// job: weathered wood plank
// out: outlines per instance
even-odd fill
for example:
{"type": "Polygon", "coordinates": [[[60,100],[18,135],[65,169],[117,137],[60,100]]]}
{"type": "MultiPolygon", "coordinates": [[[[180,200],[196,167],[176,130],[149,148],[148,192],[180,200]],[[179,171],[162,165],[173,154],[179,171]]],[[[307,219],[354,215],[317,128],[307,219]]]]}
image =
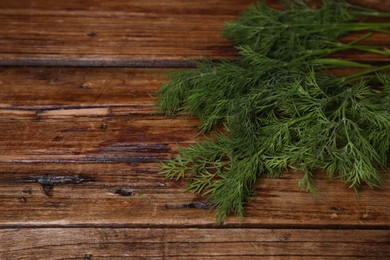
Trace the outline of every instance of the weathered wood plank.
{"type": "MultiPolygon", "coordinates": [[[[109,68],[11,68],[4,67],[0,69],[0,109],[11,109],[17,112],[17,109],[26,109],[42,111],[45,115],[51,110],[57,110],[57,116],[60,109],[69,109],[111,107],[118,111],[122,107],[132,108],[133,112],[137,112],[150,114],[153,113],[154,100],[150,97],[160,86],[160,85],[168,80],[167,74],[170,70],[162,69],[109,68]]],[[[5,110],[0,113],[7,113],[5,110]]],[[[130,112],[129,108],[126,113],[130,112]]]]}
{"type": "MultiPolygon", "coordinates": [[[[30,120],[18,120],[15,115],[13,121],[0,121],[0,147],[0,163],[23,162],[116,162],[124,161],[129,162],[148,162],[161,160],[170,152],[169,146],[176,143],[184,143],[191,142],[191,138],[196,134],[196,120],[169,119],[156,117],[140,117],[124,116],[116,117],[109,114],[96,118],[90,117],[81,121],[74,119],[72,115],[64,120],[62,114],[59,120],[46,121],[40,117],[30,120]]],[[[77,112],[82,114],[83,110],[77,112]]],[[[84,113],[89,113],[88,109],[84,113]]]]}
{"type": "Polygon", "coordinates": [[[3,2],[0,6],[0,20],[2,25],[0,29],[0,65],[85,65],[92,66],[111,65],[122,66],[126,65],[139,66],[182,66],[189,59],[198,59],[203,57],[218,58],[230,57],[234,51],[229,42],[220,38],[220,31],[225,21],[232,19],[245,8],[250,1],[242,1],[232,0],[224,1],[216,0],[184,2],[179,0],[159,1],[155,0],[151,1],[102,1],[90,0],[81,2],[76,0],[51,3],[40,0],[31,1],[24,0],[11,3],[3,2]]]}
{"type": "MultiPolygon", "coordinates": [[[[214,226],[214,211],[205,203],[207,199],[183,192],[183,184],[165,180],[157,175],[158,163],[125,162],[119,163],[62,163],[59,159],[58,163],[22,163],[0,164],[0,227],[59,226],[110,226],[214,226]],[[82,179],[78,184],[70,181],[62,183],[57,178],[51,189],[46,195],[42,179],[52,176],[82,179]]],[[[301,174],[286,174],[280,179],[260,180],[257,185],[255,197],[246,207],[246,217],[241,221],[235,217],[230,217],[226,222],[227,226],[267,227],[271,226],[284,227],[331,227],[362,228],[373,227],[390,228],[390,208],[389,197],[390,189],[388,185],[378,190],[370,190],[364,187],[358,196],[352,191],[337,181],[330,183],[323,174],[318,175],[316,179],[319,195],[315,198],[305,192],[298,189],[297,184],[301,174]]]]}
{"type": "MultiPolygon", "coordinates": [[[[86,68],[0,68],[0,259],[164,259],[168,257],[175,259],[242,259],[286,257],[294,259],[390,258],[390,189],[388,185],[373,191],[364,186],[359,198],[339,182],[330,183],[322,173],[317,176],[318,198],[297,189],[299,174],[286,174],[280,179],[259,181],[256,187],[256,197],[246,206],[246,218],[241,221],[233,217],[229,217],[224,228],[214,229],[214,214],[204,198],[182,191],[184,183],[169,182],[157,175],[159,161],[171,155],[179,144],[193,143],[197,120],[187,118],[169,119],[152,115],[154,111],[154,100],[149,95],[167,80],[164,69],[86,68]]],[[[53,4],[43,0],[20,0],[0,3],[0,65],[5,65],[172,66],[188,66],[188,59],[199,59],[207,56],[213,59],[232,58],[236,54],[229,42],[220,38],[220,30],[224,22],[235,17],[251,1],[217,0],[184,2],[177,0],[162,1],[64,1],[53,4]]],[[[339,57],[383,62],[387,60],[376,56],[345,53],[339,57]]],[[[368,40],[367,44],[388,44],[388,37],[378,34],[368,40]]]]}
{"type": "MultiPolygon", "coordinates": [[[[133,0],[105,1],[89,0],[80,2],[76,0],[57,2],[49,2],[41,0],[20,0],[12,2],[3,1],[0,6],[0,65],[68,66],[135,66],[140,67],[163,66],[175,67],[189,66],[189,60],[196,60],[205,58],[214,59],[230,59],[237,54],[231,43],[221,37],[221,31],[225,22],[233,19],[247,7],[251,0],[197,0],[189,2],[184,2],[179,0],[159,1],[155,0],[149,1],[133,0]]],[[[390,59],[367,53],[357,55],[353,52],[346,52],[343,56],[353,60],[380,61],[388,61],[390,59]]],[[[367,44],[383,45],[388,46],[389,42],[388,37],[381,33],[367,40],[367,44]]],[[[276,1],[268,1],[274,7],[276,1]]],[[[350,36],[345,39],[347,41],[354,36],[350,36]]]]}
{"type": "MultiPolygon", "coordinates": [[[[171,119],[153,115],[154,101],[147,93],[155,91],[167,78],[162,74],[167,70],[157,69],[152,70],[116,68],[105,69],[47,68],[1,68],[0,73],[0,192],[0,226],[46,226],[115,225],[212,226],[214,222],[214,213],[206,209],[205,199],[182,191],[182,183],[169,182],[157,175],[159,161],[170,156],[179,144],[193,143],[197,120],[185,118],[171,119]]],[[[364,187],[360,197],[340,183],[330,183],[323,174],[318,176],[319,197],[315,198],[296,188],[300,174],[287,174],[281,179],[259,181],[256,195],[246,208],[247,217],[241,222],[233,217],[227,220],[227,225],[262,226],[304,226],[390,227],[389,190],[388,185],[378,190],[371,191],[364,187]]]]}
{"type": "Polygon", "coordinates": [[[254,257],[291,257],[295,259],[320,257],[325,258],[343,258],[374,257],[383,259],[390,256],[390,230],[342,230],[272,229],[157,229],[101,228],[93,229],[89,228],[77,229],[41,228],[43,229],[6,229],[0,230],[0,237],[2,244],[0,251],[0,258],[5,259],[73,259],[126,258],[165,259],[166,257],[191,259],[208,258],[250,259],[254,257]]]}

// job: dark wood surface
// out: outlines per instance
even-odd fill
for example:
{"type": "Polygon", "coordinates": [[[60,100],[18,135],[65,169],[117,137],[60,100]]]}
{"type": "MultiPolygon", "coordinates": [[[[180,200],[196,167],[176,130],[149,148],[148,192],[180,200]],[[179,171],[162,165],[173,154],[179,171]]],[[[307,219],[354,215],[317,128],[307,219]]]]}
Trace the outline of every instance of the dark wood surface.
{"type": "Polygon", "coordinates": [[[98,66],[102,65],[137,66],[181,66],[191,59],[197,59],[208,57],[213,59],[230,57],[235,52],[228,41],[221,38],[220,33],[225,21],[233,19],[238,13],[242,12],[250,1],[224,0],[207,0],[186,1],[176,0],[162,1],[158,0],[136,1],[121,0],[113,1],[88,0],[84,1],[73,0],[67,1],[56,1],[52,5],[44,0],[37,1],[23,0],[15,1],[1,1],[0,6],[0,43],[0,64],[13,65],[79,65],[98,66]]]}
{"type": "MultiPolygon", "coordinates": [[[[165,180],[157,174],[159,161],[172,155],[178,146],[195,142],[197,119],[182,117],[173,119],[155,115],[153,94],[168,78],[166,73],[177,69],[156,67],[188,67],[188,60],[209,56],[214,59],[235,57],[234,49],[228,41],[221,39],[220,30],[224,22],[235,17],[250,1],[220,0],[196,1],[64,1],[49,5],[47,1],[17,1],[0,1],[0,64],[9,66],[0,68],[0,259],[159,259],[172,258],[195,259],[235,259],[272,258],[319,259],[362,258],[384,259],[390,256],[390,191],[388,174],[384,173],[386,185],[373,191],[364,185],[358,195],[337,180],[331,182],[321,172],[315,176],[319,194],[315,197],[297,188],[300,173],[285,173],[281,179],[259,180],[256,187],[256,196],[246,207],[245,219],[229,217],[223,226],[214,227],[214,213],[204,198],[183,191],[183,184],[165,180]],[[131,67],[100,67],[98,66],[126,65],[131,67]]],[[[357,57],[352,53],[345,53],[340,56],[367,61],[388,62],[387,58],[382,58],[371,55],[357,57]]],[[[389,38],[377,33],[367,44],[389,46],[389,38]]]]}
{"type": "MultiPolygon", "coordinates": [[[[237,53],[229,41],[222,38],[221,31],[225,22],[233,19],[247,7],[254,0],[206,0],[198,0],[190,1],[174,0],[164,1],[156,0],[138,1],[118,0],[114,1],[84,0],[55,1],[50,3],[45,0],[17,0],[13,1],[0,1],[0,60],[0,65],[57,66],[90,66],[177,67],[190,66],[190,60],[207,59],[230,59],[237,53]]],[[[383,60],[383,57],[370,54],[359,54],[358,58],[354,52],[347,52],[341,56],[353,59],[363,59],[371,61],[383,60]]],[[[383,43],[385,39],[383,34],[378,34],[365,42],[369,44],[383,43]]],[[[273,6],[281,6],[273,1],[266,1],[273,6]]],[[[346,41],[356,36],[352,35],[345,38],[346,41]]]]}
{"type": "Polygon", "coordinates": [[[0,234],[3,248],[8,249],[3,251],[3,258],[16,259],[103,259],[158,259],[167,258],[196,259],[248,259],[269,258],[316,259],[321,252],[321,259],[346,259],[373,258],[384,259],[390,256],[387,243],[390,234],[390,230],[336,230],[296,229],[283,230],[277,229],[212,229],[145,228],[67,228],[59,229],[47,228],[29,229],[4,229],[0,234]]]}

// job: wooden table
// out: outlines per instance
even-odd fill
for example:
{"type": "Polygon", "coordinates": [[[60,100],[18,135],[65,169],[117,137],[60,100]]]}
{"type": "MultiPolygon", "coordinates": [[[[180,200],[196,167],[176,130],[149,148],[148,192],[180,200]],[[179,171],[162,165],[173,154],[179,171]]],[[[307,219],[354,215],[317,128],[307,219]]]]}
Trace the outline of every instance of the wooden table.
{"type": "MultiPolygon", "coordinates": [[[[167,72],[190,66],[189,60],[207,58],[211,59],[232,58],[236,53],[231,44],[219,35],[225,21],[234,19],[248,4],[250,0],[142,0],[93,0],[77,1],[14,0],[0,2],[0,83],[0,259],[164,259],[169,257],[191,259],[253,259],[257,257],[289,257],[300,259],[333,258],[359,258],[364,257],[382,259],[390,256],[390,189],[388,176],[382,189],[372,190],[364,186],[358,196],[339,181],[330,182],[325,175],[317,174],[316,181],[319,193],[316,198],[296,187],[301,174],[285,174],[281,179],[261,180],[257,184],[255,197],[246,207],[246,217],[241,220],[231,216],[223,226],[214,227],[214,212],[207,207],[206,199],[183,191],[183,184],[165,180],[157,174],[159,161],[169,157],[177,146],[195,142],[197,119],[182,117],[174,119],[154,115],[154,99],[149,96],[168,80],[167,72]]],[[[356,55],[349,52],[340,55],[348,58],[382,63],[390,61],[373,55],[356,55]]],[[[388,36],[378,34],[368,40],[367,44],[389,44],[388,36]]]]}

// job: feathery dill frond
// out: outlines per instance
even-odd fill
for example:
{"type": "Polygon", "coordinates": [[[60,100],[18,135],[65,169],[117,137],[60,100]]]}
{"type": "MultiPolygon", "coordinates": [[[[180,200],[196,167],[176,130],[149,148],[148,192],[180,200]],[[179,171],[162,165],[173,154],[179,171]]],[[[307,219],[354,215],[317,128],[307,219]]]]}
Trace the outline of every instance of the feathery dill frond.
{"type": "Polygon", "coordinates": [[[355,21],[355,12],[370,14],[370,10],[360,9],[342,1],[324,0],[322,8],[312,9],[300,0],[290,2],[286,10],[275,10],[261,3],[251,7],[235,21],[227,24],[224,34],[238,45],[239,55],[234,61],[199,62],[196,69],[183,71],[173,74],[171,81],[161,87],[158,101],[159,111],[173,116],[179,113],[185,113],[200,118],[199,132],[205,134],[216,128],[223,130],[187,147],[179,147],[178,156],[162,162],[160,173],[173,180],[184,178],[188,181],[186,189],[207,196],[216,209],[217,223],[222,223],[228,214],[244,215],[244,205],[253,195],[253,189],[256,179],[260,177],[278,178],[283,172],[293,170],[304,174],[298,186],[311,193],[316,192],[313,180],[314,173],[319,170],[325,171],[331,179],[338,177],[355,190],[365,183],[372,188],[382,184],[380,171],[386,168],[390,144],[390,74],[386,72],[390,66],[376,67],[361,63],[331,58],[327,55],[346,49],[389,55],[386,51],[375,47],[358,45],[361,40],[370,37],[368,33],[348,43],[339,43],[339,37],[351,31],[359,30],[386,31],[390,24],[374,24],[355,21]],[[325,72],[324,69],[358,67],[367,70],[340,78],[325,72]]]}

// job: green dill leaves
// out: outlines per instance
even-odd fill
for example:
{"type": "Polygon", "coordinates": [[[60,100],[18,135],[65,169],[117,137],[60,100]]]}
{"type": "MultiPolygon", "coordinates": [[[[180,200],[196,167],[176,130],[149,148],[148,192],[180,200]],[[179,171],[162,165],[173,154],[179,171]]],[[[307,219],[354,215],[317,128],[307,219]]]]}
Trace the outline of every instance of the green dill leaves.
{"type": "Polygon", "coordinates": [[[355,22],[355,15],[364,13],[368,15],[372,12],[340,1],[325,0],[321,8],[310,8],[301,1],[290,2],[286,10],[277,10],[260,3],[252,7],[235,21],[227,24],[224,35],[236,43],[239,54],[236,60],[212,62],[206,61],[197,63],[196,69],[177,72],[172,75],[172,80],[160,88],[158,104],[159,111],[171,116],[183,113],[198,117],[200,133],[209,135],[206,139],[187,147],[180,147],[176,157],[162,162],[160,173],[170,179],[177,180],[184,178],[188,181],[185,189],[207,196],[216,209],[218,223],[222,223],[229,214],[244,215],[244,204],[251,199],[256,178],[278,178],[283,172],[296,171],[304,174],[298,185],[308,192],[315,193],[313,175],[318,170],[326,172],[331,179],[339,178],[352,188],[358,189],[363,183],[373,188],[383,183],[380,172],[386,169],[390,143],[390,74],[386,73],[390,66],[374,67],[369,64],[332,58],[327,55],[347,49],[389,56],[388,50],[372,46],[358,45],[361,41],[371,36],[374,31],[387,32],[390,24],[355,22]],[[344,77],[337,77],[328,71],[336,68],[358,68],[364,70],[344,77]],[[348,43],[341,43],[338,39],[349,31],[366,31],[364,35],[348,43]],[[214,134],[208,134],[212,129],[214,134]]]}

